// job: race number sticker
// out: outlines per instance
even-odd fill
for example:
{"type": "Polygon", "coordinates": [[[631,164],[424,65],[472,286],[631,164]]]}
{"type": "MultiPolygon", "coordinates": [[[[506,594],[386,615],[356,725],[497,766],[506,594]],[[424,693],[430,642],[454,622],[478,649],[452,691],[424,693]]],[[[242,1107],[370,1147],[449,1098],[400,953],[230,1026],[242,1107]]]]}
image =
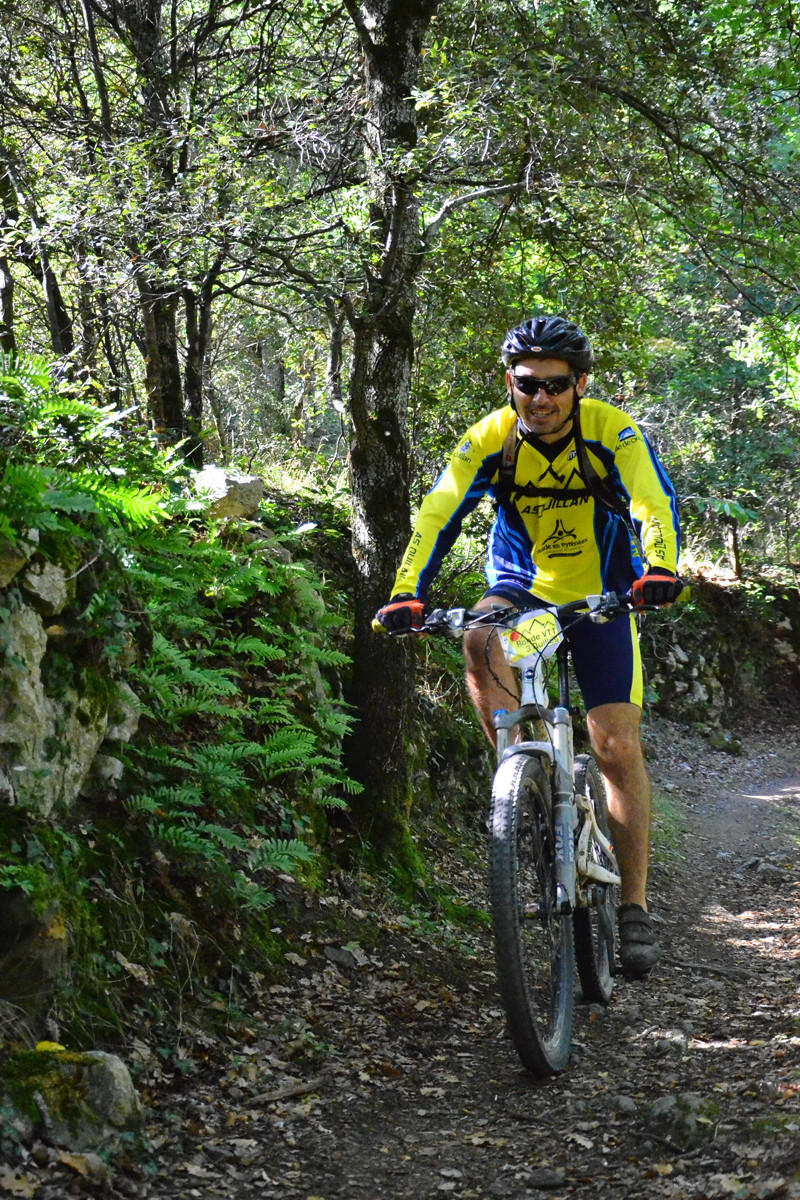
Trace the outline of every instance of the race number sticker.
{"type": "Polygon", "coordinates": [[[542,654],[544,658],[549,658],[563,639],[559,623],[555,614],[549,610],[537,610],[521,615],[512,627],[502,630],[501,634],[505,655],[508,662],[513,665],[529,655],[542,654]]]}

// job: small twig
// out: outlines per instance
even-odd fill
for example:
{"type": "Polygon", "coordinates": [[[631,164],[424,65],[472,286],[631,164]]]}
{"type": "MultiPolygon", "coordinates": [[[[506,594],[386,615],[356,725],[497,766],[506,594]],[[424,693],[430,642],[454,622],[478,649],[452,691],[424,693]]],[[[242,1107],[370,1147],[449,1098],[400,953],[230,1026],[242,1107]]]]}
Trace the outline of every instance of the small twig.
{"type": "Polygon", "coordinates": [[[686,1149],[669,1139],[656,1134],[649,1130],[645,1133],[646,1138],[659,1144],[664,1146],[677,1156],[684,1158],[700,1153],[700,1147],[693,1149],[686,1149]]]}
{"type": "Polygon", "coordinates": [[[73,580],[81,573],[93,565],[100,557],[100,553],[78,568],[74,573],[65,578],[65,582],[73,580]]]}
{"type": "Polygon", "coordinates": [[[263,1092],[252,1097],[250,1104],[268,1104],[300,1096],[316,1090],[325,1080],[325,1076],[319,1075],[304,1082],[289,1084],[272,1092],[263,1092]]]}
{"type": "Polygon", "coordinates": [[[749,981],[753,974],[737,970],[714,965],[701,963],[670,957],[665,957],[661,960],[666,964],[706,974],[718,974],[737,981],[749,981]]]}

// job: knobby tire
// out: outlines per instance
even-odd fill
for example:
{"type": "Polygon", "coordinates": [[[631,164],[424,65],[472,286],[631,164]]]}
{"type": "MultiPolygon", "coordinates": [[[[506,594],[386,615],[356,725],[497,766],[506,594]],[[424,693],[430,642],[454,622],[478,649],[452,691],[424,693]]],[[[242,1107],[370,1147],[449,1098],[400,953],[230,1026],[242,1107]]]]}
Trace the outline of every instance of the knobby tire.
{"type": "MultiPolygon", "coordinates": [[[[618,899],[618,887],[601,884],[593,887],[589,906],[576,908],[574,915],[574,935],[576,962],[584,1000],[605,1005],[610,1003],[614,985],[614,937],[618,899]]],[[[590,755],[580,755],[575,759],[574,775],[576,792],[587,795],[593,808],[598,825],[606,837],[610,839],[607,799],[603,780],[596,763],[590,755]]],[[[591,838],[588,855],[599,865],[616,871],[616,864],[609,858],[599,843],[591,838]]]]}
{"type": "Polygon", "coordinates": [[[524,754],[515,754],[502,763],[495,776],[491,813],[490,890],[498,981],[512,1041],[526,1069],[541,1079],[564,1069],[570,1056],[574,1011],[575,966],[572,917],[556,913],[555,849],[550,786],[540,760],[524,754]]]}

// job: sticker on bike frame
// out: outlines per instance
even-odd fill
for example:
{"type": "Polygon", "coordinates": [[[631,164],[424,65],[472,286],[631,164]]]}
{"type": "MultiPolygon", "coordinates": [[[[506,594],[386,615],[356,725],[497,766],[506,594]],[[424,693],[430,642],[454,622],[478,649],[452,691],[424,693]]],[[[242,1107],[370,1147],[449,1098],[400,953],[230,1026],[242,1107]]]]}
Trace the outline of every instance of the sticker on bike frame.
{"type": "Polygon", "coordinates": [[[563,639],[557,616],[550,610],[538,610],[521,614],[510,627],[499,630],[506,659],[511,665],[532,654],[541,654],[545,658],[549,658],[563,639]]]}

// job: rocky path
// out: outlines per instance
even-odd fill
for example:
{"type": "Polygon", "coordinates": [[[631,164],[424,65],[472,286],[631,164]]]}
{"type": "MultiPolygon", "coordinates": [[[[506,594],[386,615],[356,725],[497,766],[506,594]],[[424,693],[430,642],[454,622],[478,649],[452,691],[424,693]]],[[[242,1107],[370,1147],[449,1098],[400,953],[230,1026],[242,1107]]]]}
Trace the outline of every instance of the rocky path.
{"type": "MultiPolygon", "coordinates": [[[[710,749],[703,739],[662,722],[648,735],[655,788],[670,804],[660,808],[651,900],[668,948],[664,962],[646,983],[620,983],[610,1009],[579,1007],[573,1061],[563,1077],[543,1085],[525,1076],[505,1035],[494,987],[488,939],[483,931],[459,940],[443,921],[426,928],[397,913],[372,909],[368,895],[328,897],[298,933],[290,977],[252,993],[249,1035],[232,1035],[225,1070],[181,1091],[162,1091],[152,1131],[162,1166],[145,1190],[152,1196],[216,1200],[234,1196],[289,1200],[387,1200],[451,1195],[476,1200],[510,1197],[741,1197],[800,1197],[800,848],[796,828],[800,807],[800,755],[795,734],[745,738],[741,757],[710,749]]],[[[481,867],[464,871],[442,861],[466,901],[484,903],[481,867]]]]}

